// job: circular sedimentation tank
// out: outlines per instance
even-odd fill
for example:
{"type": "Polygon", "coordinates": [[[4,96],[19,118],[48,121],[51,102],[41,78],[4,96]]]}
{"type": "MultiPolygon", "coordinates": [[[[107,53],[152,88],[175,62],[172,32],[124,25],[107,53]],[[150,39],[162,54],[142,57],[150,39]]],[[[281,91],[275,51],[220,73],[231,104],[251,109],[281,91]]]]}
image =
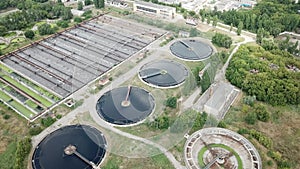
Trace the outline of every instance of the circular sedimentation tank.
{"type": "Polygon", "coordinates": [[[38,145],[35,149],[32,158],[32,168],[35,169],[91,169],[99,165],[103,159],[105,155],[107,146],[105,138],[103,134],[95,128],[85,125],[72,125],[63,127],[51,133],[44,138],[38,145]]]}
{"type": "Polygon", "coordinates": [[[142,66],[139,72],[139,78],[146,83],[151,86],[161,88],[172,88],[177,87],[183,83],[188,75],[188,71],[186,67],[183,65],[177,62],[169,60],[162,60],[158,61],[152,62],[146,64],[142,66]]]}
{"type": "Polygon", "coordinates": [[[225,168],[232,168],[241,169],[245,168],[258,169],[262,169],[262,163],[259,154],[253,145],[245,138],[237,133],[234,132],[227,129],[221,128],[211,127],[213,128],[205,128],[195,132],[188,138],[185,144],[184,149],[184,154],[186,166],[190,169],[215,168],[219,168],[221,166],[225,168]]]}
{"type": "Polygon", "coordinates": [[[212,55],[213,51],[213,48],[208,44],[198,40],[190,39],[182,39],[184,40],[179,40],[173,43],[170,47],[170,49],[172,53],[173,54],[179,58],[186,61],[199,61],[204,60],[208,58],[212,55]]]}
{"type": "Polygon", "coordinates": [[[155,105],[155,101],[153,96],[147,91],[141,88],[132,86],[126,86],[122,87],[116,88],[107,92],[98,99],[96,107],[98,115],[104,120],[110,124],[123,126],[128,125],[133,125],[138,123],[142,121],[151,114],[154,109],[155,105]]]}

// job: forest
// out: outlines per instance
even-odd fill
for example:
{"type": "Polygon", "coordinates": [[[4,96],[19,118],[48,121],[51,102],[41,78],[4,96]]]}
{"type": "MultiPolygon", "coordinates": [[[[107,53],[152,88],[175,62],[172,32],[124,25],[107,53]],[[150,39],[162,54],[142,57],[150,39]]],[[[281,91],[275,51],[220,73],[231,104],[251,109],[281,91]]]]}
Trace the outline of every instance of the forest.
{"type": "Polygon", "coordinates": [[[269,51],[267,51],[261,47],[257,46],[246,45],[240,47],[233,57],[226,72],[226,78],[233,84],[240,88],[244,91],[251,96],[255,96],[257,100],[264,101],[273,105],[295,105],[300,104],[300,61],[286,51],[282,51],[278,49],[269,51]]]}
{"type": "MultiPolygon", "coordinates": [[[[13,0],[7,2],[8,5],[12,7],[16,7],[21,10],[7,15],[1,18],[0,19],[0,28],[2,33],[5,32],[15,30],[21,30],[29,27],[34,25],[36,21],[37,22],[44,19],[56,19],[61,17],[64,20],[68,20],[72,18],[73,16],[71,12],[71,9],[66,7],[61,3],[49,2],[43,3],[39,3],[44,1],[39,0],[33,1],[29,0],[23,1],[15,1],[19,3],[16,4],[13,0]]],[[[3,7],[3,3],[2,0],[0,6],[2,5],[3,7]]]]}
{"type": "Polygon", "coordinates": [[[223,22],[228,25],[232,25],[236,27],[242,22],[243,28],[252,32],[256,33],[258,29],[264,28],[268,32],[272,35],[276,37],[280,33],[284,31],[293,31],[300,32],[300,19],[298,11],[300,8],[300,3],[295,4],[294,1],[286,0],[262,0],[252,9],[231,10],[222,12],[217,10],[217,8],[211,11],[204,10],[200,10],[200,16],[202,17],[209,18],[217,16],[217,18],[223,22]]]}

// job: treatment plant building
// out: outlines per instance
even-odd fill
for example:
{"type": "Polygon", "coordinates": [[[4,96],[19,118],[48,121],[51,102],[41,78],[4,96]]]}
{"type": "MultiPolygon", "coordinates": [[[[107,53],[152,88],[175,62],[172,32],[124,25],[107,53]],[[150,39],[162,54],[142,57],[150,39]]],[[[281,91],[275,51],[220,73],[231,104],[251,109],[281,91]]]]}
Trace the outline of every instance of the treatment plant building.
{"type": "Polygon", "coordinates": [[[159,17],[169,19],[173,19],[175,16],[176,12],[176,8],[167,6],[160,5],[152,3],[139,1],[135,1],[133,5],[133,11],[136,12],[141,12],[147,14],[153,15],[159,17]]]}

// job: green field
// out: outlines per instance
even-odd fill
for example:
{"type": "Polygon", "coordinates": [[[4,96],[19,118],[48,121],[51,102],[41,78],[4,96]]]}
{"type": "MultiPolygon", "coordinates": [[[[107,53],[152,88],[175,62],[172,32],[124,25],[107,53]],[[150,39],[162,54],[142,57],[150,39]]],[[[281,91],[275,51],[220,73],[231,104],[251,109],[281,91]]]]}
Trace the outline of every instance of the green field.
{"type": "MultiPolygon", "coordinates": [[[[45,107],[49,107],[53,104],[52,103],[43,97],[29,89],[10,77],[2,74],[2,78],[11,83],[27,94],[41,102],[41,105],[42,103],[45,107]]],[[[1,72],[0,74],[1,76],[1,72]]]]}
{"type": "MultiPolygon", "coordinates": [[[[243,164],[241,159],[239,155],[231,148],[225,145],[221,144],[210,144],[209,146],[213,148],[216,147],[222,148],[232,153],[233,153],[233,154],[237,160],[238,164],[238,169],[243,169],[243,164]]],[[[205,165],[203,160],[203,156],[204,154],[208,149],[208,147],[204,147],[199,151],[198,156],[198,162],[200,166],[200,167],[204,167],[205,165]]]]}
{"type": "MultiPolygon", "coordinates": [[[[43,89],[43,88],[39,86],[27,79],[19,75],[20,81],[24,82],[26,84],[43,95],[55,101],[59,101],[60,99],[59,97],[45,89],[43,89]]],[[[8,74],[13,73],[13,70],[9,69],[9,68],[2,64],[0,64],[0,69],[8,73],[8,74]]]]}
{"type": "Polygon", "coordinates": [[[9,104],[15,108],[17,110],[24,115],[29,118],[31,118],[31,114],[33,116],[35,115],[29,110],[21,104],[14,100],[8,103],[9,104]]]}
{"type": "Polygon", "coordinates": [[[13,99],[2,91],[0,91],[0,97],[4,102],[8,102],[9,101],[13,99]]]}
{"type": "Polygon", "coordinates": [[[24,103],[27,105],[31,108],[34,109],[36,109],[38,106],[36,103],[31,100],[28,100],[24,103]]]}

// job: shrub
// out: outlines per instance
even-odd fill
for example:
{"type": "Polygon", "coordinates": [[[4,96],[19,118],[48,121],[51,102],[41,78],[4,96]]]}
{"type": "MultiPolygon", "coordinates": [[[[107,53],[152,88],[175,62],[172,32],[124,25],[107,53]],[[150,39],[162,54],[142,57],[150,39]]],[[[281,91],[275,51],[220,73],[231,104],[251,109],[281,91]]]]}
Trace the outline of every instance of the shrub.
{"type": "Polygon", "coordinates": [[[40,25],[38,28],[39,34],[42,35],[49,35],[55,33],[55,29],[51,27],[51,25],[45,23],[45,24],[40,25]]]}
{"type": "Polygon", "coordinates": [[[251,112],[247,113],[247,114],[245,118],[245,122],[248,124],[254,125],[256,123],[257,119],[256,113],[254,112],[251,112]]]}
{"type": "Polygon", "coordinates": [[[26,30],[24,34],[25,36],[25,37],[29,39],[33,39],[35,35],[33,31],[31,30],[27,30],[27,32],[26,30]]]}
{"type": "Polygon", "coordinates": [[[43,126],[48,127],[53,124],[56,120],[51,117],[46,117],[48,118],[43,118],[41,122],[43,126]]]}
{"type": "Polygon", "coordinates": [[[7,114],[6,114],[2,117],[6,120],[8,120],[11,116],[7,114]]]}
{"type": "Polygon", "coordinates": [[[169,97],[166,102],[166,106],[172,108],[176,108],[177,106],[177,98],[175,97],[169,97]]]}
{"type": "Polygon", "coordinates": [[[75,17],[74,20],[74,22],[78,23],[82,22],[82,19],[79,17],[75,17]]]}
{"type": "Polygon", "coordinates": [[[29,131],[29,134],[32,136],[38,135],[43,129],[41,127],[37,126],[38,127],[31,127],[29,131]]]}
{"type": "Polygon", "coordinates": [[[217,33],[213,36],[212,41],[212,43],[216,44],[216,45],[221,47],[230,48],[230,47],[232,43],[232,38],[227,35],[219,33],[217,33]]]}

